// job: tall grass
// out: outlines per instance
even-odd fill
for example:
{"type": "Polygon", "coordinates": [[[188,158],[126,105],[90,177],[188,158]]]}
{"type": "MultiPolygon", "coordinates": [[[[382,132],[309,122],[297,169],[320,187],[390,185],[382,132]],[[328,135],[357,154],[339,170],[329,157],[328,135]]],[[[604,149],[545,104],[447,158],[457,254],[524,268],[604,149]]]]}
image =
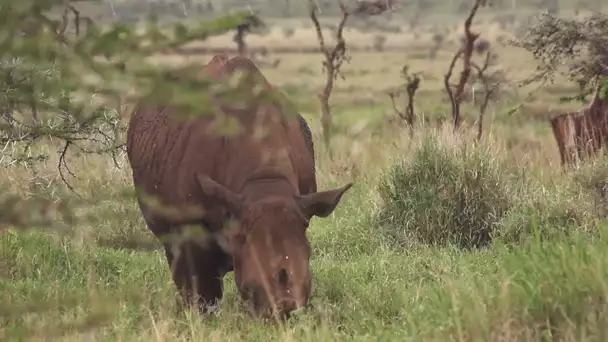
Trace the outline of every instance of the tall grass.
{"type": "Polygon", "coordinates": [[[378,188],[383,204],[375,221],[399,241],[415,240],[426,244],[448,246],[452,245],[468,249],[487,246],[496,238],[507,244],[520,243],[528,239],[549,238],[558,233],[569,233],[575,231],[593,233],[603,213],[597,202],[603,200],[606,165],[603,159],[567,177],[555,178],[542,177],[526,171],[527,164],[514,165],[507,151],[501,149],[490,139],[481,144],[465,144],[454,140],[438,139],[435,135],[423,138],[411,156],[400,158],[388,169],[378,188]]]}
{"type": "MultiPolygon", "coordinates": [[[[332,160],[319,147],[320,189],[354,177],[356,184],[330,218],[314,220],[308,233],[313,249],[312,268],[314,276],[312,307],[283,326],[263,324],[245,313],[230,274],[225,281],[227,291],[220,312],[210,317],[176,310],[174,286],[158,244],[144,226],[134,201],[118,196],[123,189],[131,186],[128,167],[110,172],[109,163],[100,157],[73,161],[82,167],[80,188],[95,188],[85,196],[107,199],[95,209],[96,220],[74,227],[71,235],[40,231],[20,232],[12,230],[0,237],[0,334],[4,340],[81,340],[89,337],[99,341],[164,340],[257,341],[279,340],[326,341],[421,341],[470,341],[605,340],[608,333],[607,295],[608,287],[608,227],[601,219],[600,192],[594,191],[604,178],[607,164],[602,160],[572,174],[552,177],[529,176],[515,165],[508,165],[511,151],[498,149],[491,141],[478,148],[443,133],[419,135],[415,140],[391,137],[397,146],[380,145],[374,140],[359,139],[361,158],[353,159],[353,144],[338,136],[332,160]],[[488,232],[488,248],[474,249],[470,236],[488,232]]],[[[23,170],[11,169],[0,171],[8,183],[27,178],[23,170]]],[[[26,185],[13,184],[13,191],[26,191],[26,185]]]]}

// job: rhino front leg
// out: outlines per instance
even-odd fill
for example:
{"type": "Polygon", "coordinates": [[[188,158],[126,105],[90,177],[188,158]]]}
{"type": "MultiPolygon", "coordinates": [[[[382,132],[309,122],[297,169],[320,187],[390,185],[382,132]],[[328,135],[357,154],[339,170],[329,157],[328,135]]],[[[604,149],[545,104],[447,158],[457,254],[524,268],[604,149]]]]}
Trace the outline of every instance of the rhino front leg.
{"type": "Polygon", "coordinates": [[[211,246],[204,248],[194,243],[187,242],[180,245],[177,249],[173,249],[170,245],[165,245],[165,249],[167,260],[172,271],[173,280],[181,296],[183,303],[190,307],[197,306],[202,313],[212,312],[218,309],[223,295],[223,285],[222,280],[224,273],[221,261],[225,259],[218,247],[211,246]]]}

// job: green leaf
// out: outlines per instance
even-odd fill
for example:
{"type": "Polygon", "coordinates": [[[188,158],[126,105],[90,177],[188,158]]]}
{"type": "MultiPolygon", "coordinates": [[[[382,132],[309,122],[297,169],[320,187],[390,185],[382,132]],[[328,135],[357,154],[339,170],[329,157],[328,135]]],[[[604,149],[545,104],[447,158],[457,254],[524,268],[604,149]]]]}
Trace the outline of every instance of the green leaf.
{"type": "Polygon", "coordinates": [[[606,78],[600,92],[600,97],[603,101],[604,100],[608,99],[608,78],[606,78]]]}

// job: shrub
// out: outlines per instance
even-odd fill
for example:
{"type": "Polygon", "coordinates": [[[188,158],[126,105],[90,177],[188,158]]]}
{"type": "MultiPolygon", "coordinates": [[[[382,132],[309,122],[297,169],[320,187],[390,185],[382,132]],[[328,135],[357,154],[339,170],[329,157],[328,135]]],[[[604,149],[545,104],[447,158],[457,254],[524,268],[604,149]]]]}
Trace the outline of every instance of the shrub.
{"type": "Polygon", "coordinates": [[[580,233],[587,233],[595,231],[596,225],[595,215],[592,211],[586,210],[588,203],[574,193],[564,194],[549,193],[545,192],[542,196],[538,194],[528,199],[522,199],[515,204],[503,218],[500,223],[500,229],[495,232],[494,239],[499,240],[507,245],[521,245],[532,240],[539,242],[543,240],[562,238],[575,232],[580,233]]]}
{"type": "Polygon", "coordinates": [[[485,246],[498,239],[505,245],[520,245],[532,239],[536,241],[562,237],[575,232],[586,234],[597,232],[600,217],[606,216],[607,209],[605,193],[608,181],[608,162],[598,162],[565,177],[535,178],[524,169],[520,170],[505,163],[506,159],[496,158],[501,153],[488,146],[450,147],[433,139],[425,139],[411,158],[398,160],[388,171],[379,184],[379,194],[383,203],[376,218],[381,226],[400,243],[412,240],[426,244],[447,246],[454,245],[467,249],[485,246]]]}
{"type": "Polygon", "coordinates": [[[378,217],[381,223],[389,227],[391,234],[399,240],[414,238],[424,243],[443,245],[457,245],[464,248],[480,247],[488,244],[501,219],[511,206],[513,199],[506,175],[500,163],[496,161],[487,149],[476,147],[458,149],[446,146],[433,139],[425,139],[410,161],[400,160],[388,171],[388,175],[381,181],[379,188],[380,196],[384,203],[378,217]]]}
{"type": "Polygon", "coordinates": [[[594,204],[594,208],[598,215],[602,217],[608,216],[608,158],[602,155],[597,159],[587,163],[581,168],[573,173],[574,186],[578,187],[583,191],[589,194],[594,204]]]}

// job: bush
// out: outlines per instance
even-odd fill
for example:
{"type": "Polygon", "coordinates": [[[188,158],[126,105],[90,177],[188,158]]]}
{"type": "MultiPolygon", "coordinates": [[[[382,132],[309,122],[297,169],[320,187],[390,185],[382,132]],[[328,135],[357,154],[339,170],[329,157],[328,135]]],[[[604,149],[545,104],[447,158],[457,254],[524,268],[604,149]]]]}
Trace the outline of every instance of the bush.
{"type": "Polygon", "coordinates": [[[501,219],[513,203],[513,196],[505,173],[500,163],[495,161],[488,150],[476,147],[470,148],[454,149],[431,139],[425,139],[410,161],[401,160],[392,167],[379,186],[380,195],[384,205],[378,216],[381,223],[389,227],[391,234],[399,240],[415,238],[424,243],[443,245],[457,245],[464,248],[480,247],[488,244],[501,219]]]}
{"type": "Polygon", "coordinates": [[[608,216],[608,157],[602,155],[597,159],[587,163],[573,173],[573,177],[574,185],[590,195],[594,205],[594,209],[600,217],[604,217],[608,216]]]}
{"type": "Polygon", "coordinates": [[[498,239],[505,245],[519,245],[531,240],[548,239],[569,235],[573,232],[596,233],[600,217],[606,214],[605,198],[601,197],[608,174],[608,163],[599,163],[568,176],[560,178],[536,179],[523,170],[515,170],[502,159],[495,157],[501,154],[487,146],[451,147],[434,139],[425,139],[411,158],[398,160],[390,169],[380,183],[379,190],[382,206],[376,217],[385,230],[400,243],[412,240],[426,244],[446,246],[453,245],[466,249],[483,247],[498,239]]]}
{"type": "Polygon", "coordinates": [[[499,224],[500,229],[495,232],[493,239],[498,239],[508,245],[521,245],[531,241],[538,243],[542,240],[559,239],[576,232],[581,233],[593,233],[596,229],[596,217],[594,212],[585,208],[589,208],[588,203],[574,193],[556,194],[554,189],[551,193],[539,193],[531,198],[518,201],[503,218],[499,224]]]}

